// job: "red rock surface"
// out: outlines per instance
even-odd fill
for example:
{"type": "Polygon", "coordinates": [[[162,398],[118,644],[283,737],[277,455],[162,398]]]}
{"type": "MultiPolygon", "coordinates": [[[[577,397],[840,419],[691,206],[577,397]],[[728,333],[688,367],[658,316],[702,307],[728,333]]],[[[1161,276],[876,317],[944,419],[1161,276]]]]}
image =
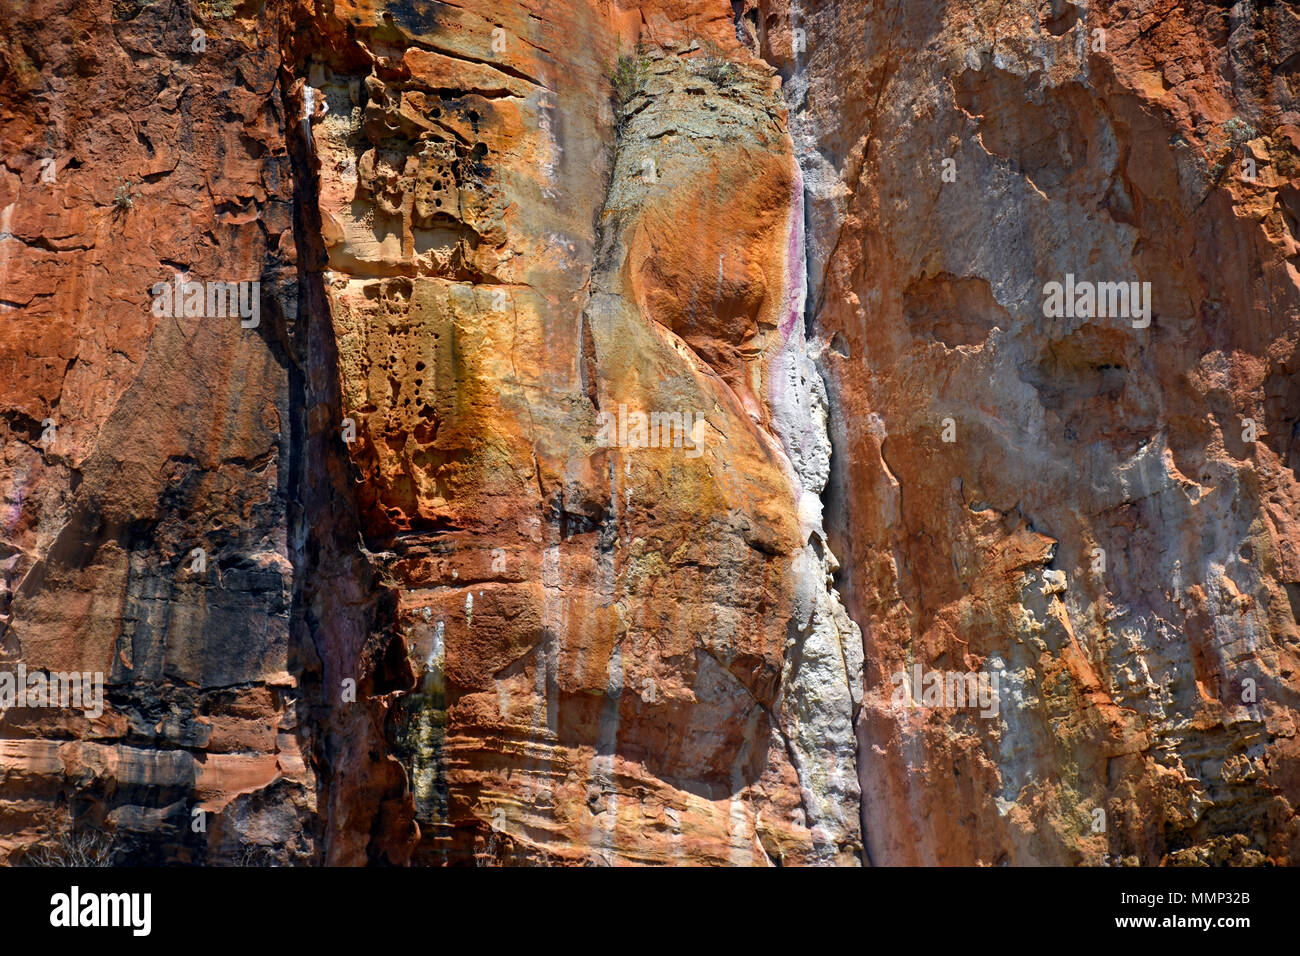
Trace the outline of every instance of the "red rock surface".
{"type": "Polygon", "coordinates": [[[785,72],[810,192],[814,331],[830,343],[825,365],[842,421],[828,510],[842,596],[865,636],[867,665],[859,766],[868,852],[874,863],[1291,862],[1300,844],[1295,811],[1297,588],[1297,239],[1295,215],[1297,13],[1282,4],[1239,15],[1209,3],[1011,3],[883,3],[856,17],[836,4],[803,17],[807,54],[796,56],[787,12],[770,9],[766,46],[785,72]],[[1002,668],[1013,695],[996,722],[891,707],[891,674],[916,664],[941,670],[1002,668]],[[1041,288],[1069,273],[1099,281],[1151,281],[1154,316],[1147,330],[1119,320],[1045,319],[1041,288]],[[1244,419],[1256,422],[1258,441],[1242,442],[1244,419]],[[942,181],[945,158],[955,159],[956,182],[942,181]],[[865,44],[843,44],[850,22],[865,44]]]}
{"type": "Polygon", "coordinates": [[[0,496],[0,669],[104,672],[104,713],[13,707],[0,718],[0,858],[18,863],[76,831],[108,831],[119,862],[403,864],[918,864],[1289,863],[1300,849],[1297,711],[1300,255],[1300,17],[1282,4],[1235,12],[1206,2],[728,3],[721,0],[489,3],[31,1],[0,11],[0,496]],[[1045,316],[1043,286],[1065,278],[1151,282],[1152,323],[1045,316]],[[893,675],[921,669],[999,675],[998,713],[896,704],[893,675]],[[259,282],[260,319],[158,316],[152,287],[180,276],[196,282],[259,282]],[[671,412],[702,422],[679,447],[603,441],[602,423],[671,412]]]}

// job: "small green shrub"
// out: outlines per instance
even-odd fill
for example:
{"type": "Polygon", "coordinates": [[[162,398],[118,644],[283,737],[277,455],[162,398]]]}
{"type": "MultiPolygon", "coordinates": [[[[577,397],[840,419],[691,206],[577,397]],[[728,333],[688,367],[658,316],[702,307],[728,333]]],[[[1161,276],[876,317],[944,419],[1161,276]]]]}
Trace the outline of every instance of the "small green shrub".
{"type": "Polygon", "coordinates": [[[1258,135],[1254,127],[1237,117],[1233,117],[1223,124],[1223,130],[1230,137],[1232,144],[1236,146],[1253,139],[1258,135]]]}
{"type": "Polygon", "coordinates": [[[650,64],[648,58],[637,54],[626,54],[620,53],[616,62],[608,72],[615,104],[621,108],[634,96],[643,90],[648,79],[650,64]]]}
{"type": "Polygon", "coordinates": [[[734,64],[720,57],[711,55],[703,58],[697,68],[697,74],[711,81],[716,87],[723,88],[729,86],[739,78],[739,71],[734,64]]]}
{"type": "Polygon", "coordinates": [[[118,211],[125,211],[132,208],[135,200],[141,196],[140,191],[132,192],[133,183],[119,177],[119,184],[115,191],[113,205],[118,211]]]}

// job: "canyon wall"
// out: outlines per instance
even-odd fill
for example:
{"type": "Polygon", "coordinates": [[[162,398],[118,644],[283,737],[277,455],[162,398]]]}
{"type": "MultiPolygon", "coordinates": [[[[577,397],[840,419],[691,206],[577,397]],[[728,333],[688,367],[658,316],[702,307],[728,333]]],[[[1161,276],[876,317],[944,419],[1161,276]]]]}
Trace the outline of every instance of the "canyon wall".
{"type": "Polygon", "coordinates": [[[879,863],[1113,863],[1289,861],[1296,851],[1297,533],[1297,313],[1297,13],[1285,4],[1121,3],[894,3],[763,10],[768,55],[781,65],[809,194],[810,323],[836,405],[835,466],[827,499],[842,596],[865,637],[867,666],[859,768],[868,854],[879,863]],[[999,719],[893,706],[893,674],[924,668],[1001,674],[999,719]],[[1044,286],[1070,277],[1089,282],[1150,282],[1149,316],[1049,316],[1044,286]]]}
{"type": "Polygon", "coordinates": [[[0,15],[0,438],[0,651],[5,671],[103,673],[103,709],[8,705],[0,719],[0,859],[37,863],[99,833],[116,863],[412,865],[629,864],[762,865],[1289,863],[1300,848],[1296,654],[1300,637],[1300,362],[1299,16],[1283,4],[996,2],[550,2],[14,0],[0,15]],[[1149,283],[1149,308],[1108,314],[1045,303],[1047,284],[1149,283]],[[968,677],[985,699],[929,699],[923,674],[968,677]],[[213,308],[215,288],[242,308],[213,308]]]}

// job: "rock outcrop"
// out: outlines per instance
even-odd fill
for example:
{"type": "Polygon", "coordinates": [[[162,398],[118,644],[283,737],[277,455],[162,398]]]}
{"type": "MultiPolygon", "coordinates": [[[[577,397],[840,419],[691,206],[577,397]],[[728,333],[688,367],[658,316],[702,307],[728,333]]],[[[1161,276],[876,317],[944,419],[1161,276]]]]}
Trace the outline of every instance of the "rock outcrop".
{"type": "Polygon", "coordinates": [[[874,863],[1290,862],[1297,850],[1296,787],[1297,521],[1297,317],[1297,13],[1288,5],[1131,2],[1084,4],[1049,2],[836,4],[798,12],[764,6],[765,48],[782,69],[809,197],[810,325],[821,342],[837,425],[835,469],[828,498],[841,595],[864,633],[867,664],[859,764],[867,848],[874,863]],[[895,706],[893,676],[922,669],[1002,673],[998,719],[895,706]],[[1079,281],[1151,283],[1149,320],[1097,315],[1049,317],[1046,284],[1079,281]]]}
{"type": "Polygon", "coordinates": [[[488,2],[32,0],[0,15],[0,370],[0,671],[103,674],[103,707],[7,706],[0,718],[0,857],[39,860],[88,830],[110,834],[114,861],[225,864],[1289,864],[1300,850],[1296,671],[1300,613],[1300,273],[1300,17],[1287,5],[1043,0],[797,3],[707,0],[488,2]]]}

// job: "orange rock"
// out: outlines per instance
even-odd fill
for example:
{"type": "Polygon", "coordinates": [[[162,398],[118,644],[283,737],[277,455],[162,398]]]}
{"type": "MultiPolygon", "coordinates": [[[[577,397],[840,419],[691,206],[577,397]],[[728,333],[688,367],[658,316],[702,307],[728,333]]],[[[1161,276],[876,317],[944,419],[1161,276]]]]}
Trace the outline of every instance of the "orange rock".
{"type": "Polygon", "coordinates": [[[799,5],[703,0],[522,4],[199,4],[191,13],[137,0],[39,1],[0,15],[0,275],[0,668],[103,674],[102,711],[12,705],[0,715],[0,860],[15,863],[70,828],[109,829],[121,863],[927,864],[1290,863],[1300,849],[1295,763],[1300,540],[1297,475],[1300,162],[1292,9],[1275,4],[1244,20],[1209,2],[1093,6],[1022,0],[799,5]],[[152,290],[184,281],[256,290],[257,317],[156,309],[152,290]],[[1047,285],[1109,287],[1120,315],[1044,309],[1047,285]],[[1117,282],[1151,290],[1151,314],[1132,314],[1117,282]]]}

